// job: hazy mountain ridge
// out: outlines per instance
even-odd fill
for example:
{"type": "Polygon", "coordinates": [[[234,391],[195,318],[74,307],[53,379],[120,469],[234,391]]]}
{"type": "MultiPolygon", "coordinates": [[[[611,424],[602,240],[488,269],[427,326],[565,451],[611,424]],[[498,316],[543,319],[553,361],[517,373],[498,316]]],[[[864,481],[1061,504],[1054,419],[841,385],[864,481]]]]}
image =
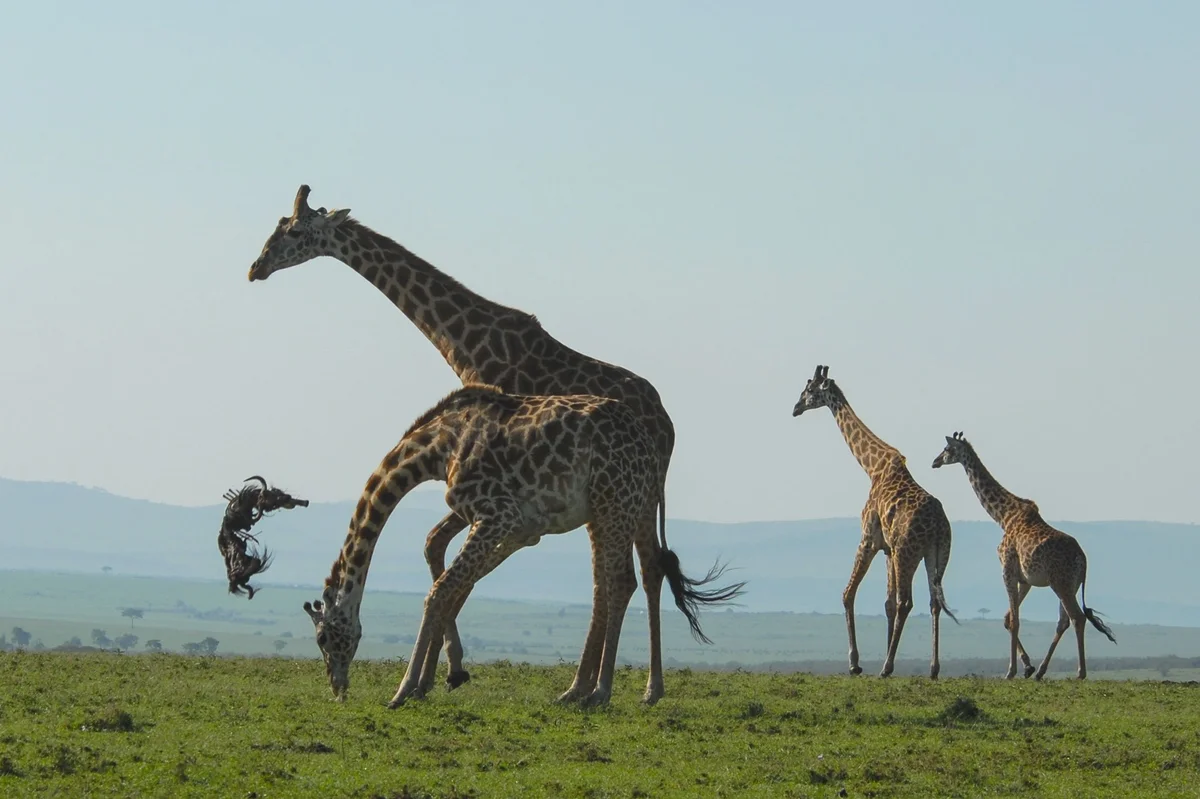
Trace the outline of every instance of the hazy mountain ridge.
{"type": "MultiPolygon", "coordinates": [[[[122,573],[206,579],[223,579],[223,565],[214,543],[225,504],[188,508],[129,498],[73,484],[0,480],[0,568],[96,572],[105,564],[122,573]]],[[[725,524],[668,519],[668,539],[690,574],[702,575],[718,556],[735,568],[728,578],[749,580],[746,609],[838,612],[859,538],[858,518],[725,524]]],[[[1199,603],[1188,591],[1193,563],[1200,562],[1200,538],[1195,525],[1134,521],[1054,522],[1080,539],[1089,557],[1087,601],[1116,622],[1197,626],[1199,603]]],[[[259,583],[317,585],[324,579],[343,541],[354,502],[314,503],[310,508],[279,512],[255,528],[264,544],[275,553],[275,563],[259,583]]],[[[590,568],[586,535],[575,532],[549,538],[517,554],[481,584],[476,595],[590,603],[590,568]]],[[[370,575],[371,588],[425,592],[430,580],[421,552],[427,531],[446,513],[439,490],[411,494],[393,515],[377,548],[370,575]]],[[[1006,603],[996,553],[1001,531],[991,522],[957,521],[945,587],[950,604],[960,616],[975,617],[979,608],[989,608],[993,617],[1003,612],[1006,603]]],[[[885,581],[883,558],[879,555],[859,592],[857,610],[872,615],[881,614],[885,581]]],[[[1056,602],[1048,590],[1033,591],[1023,607],[1027,618],[1055,619],[1056,602]]],[[[926,612],[928,597],[923,569],[913,583],[918,612],[926,612]]]]}

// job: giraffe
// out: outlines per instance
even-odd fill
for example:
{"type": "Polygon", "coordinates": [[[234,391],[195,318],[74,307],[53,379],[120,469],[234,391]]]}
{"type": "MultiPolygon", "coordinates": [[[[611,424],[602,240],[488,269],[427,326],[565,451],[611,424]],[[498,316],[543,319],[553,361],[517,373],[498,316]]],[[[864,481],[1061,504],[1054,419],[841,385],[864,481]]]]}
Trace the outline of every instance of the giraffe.
{"type": "Polygon", "coordinates": [[[1077,539],[1044,522],[1036,502],[1011,494],[992,476],[961,431],[946,437],[946,446],[933,463],[933,468],[961,463],[981,505],[1004,532],[998,550],[1009,606],[1004,618],[1004,628],[1010,632],[1010,663],[1005,679],[1013,679],[1016,673],[1018,653],[1023,665],[1025,679],[1034,674],[1034,668],[1019,638],[1019,607],[1032,587],[1050,587],[1060,600],[1060,613],[1055,635],[1043,660],[1036,672],[1036,681],[1044,677],[1055,649],[1068,627],[1075,626],[1078,650],[1078,679],[1086,679],[1084,632],[1088,620],[1113,643],[1117,641],[1111,629],[1099,619],[1097,612],[1085,605],[1087,558],[1077,539]],[[1075,599],[1075,593],[1080,591],[1080,602],[1075,599]]]}
{"type": "MultiPolygon", "coordinates": [[[[460,552],[431,586],[410,662],[389,708],[428,693],[435,678],[440,633],[460,611],[475,583],[519,549],[536,544],[542,536],[567,532],[585,524],[591,541],[594,584],[593,611],[575,679],[559,700],[603,705],[610,698],[618,639],[627,605],[638,584],[632,556],[637,551],[648,596],[652,587],[644,578],[650,571],[663,573],[695,636],[707,642],[696,618],[700,605],[729,601],[741,593],[744,582],[719,589],[701,589],[719,570],[698,581],[682,574],[676,554],[668,548],[656,441],[632,410],[616,400],[592,396],[515,397],[491,386],[469,385],[450,393],[416,420],[367,481],[342,548],[325,583],[321,601],[303,604],[312,621],[335,699],[344,700],[349,684],[349,668],[361,637],[359,609],[375,544],[391,512],[409,491],[430,479],[447,482],[446,503],[472,527],[460,552]]],[[[649,676],[644,702],[653,703],[662,693],[661,672],[649,676]]],[[[650,617],[651,647],[658,647],[657,619],[650,617]]],[[[661,651],[651,651],[651,661],[661,663],[661,651]]]]}
{"type": "MultiPolygon", "coordinates": [[[[655,440],[659,457],[660,485],[663,493],[675,439],[674,426],[653,384],[629,370],[574,351],[543,329],[535,316],[484,298],[395,242],[351,218],[349,209],[311,209],[307,202],[311,187],[302,184],[295,197],[291,216],[281,218],[248,272],[250,282],[265,280],[274,273],[321,256],[331,256],[348,265],[384,294],[434,345],[463,384],[478,383],[492,384],[509,393],[529,395],[595,395],[622,400],[636,413],[655,440]]],[[[468,524],[453,511],[437,523],[427,536],[424,555],[434,581],[444,570],[446,548],[468,524]]],[[[470,680],[470,675],[463,665],[463,646],[453,619],[445,631],[446,654],[450,665],[446,683],[450,691],[470,680]]],[[[658,619],[663,575],[655,569],[645,575],[649,616],[658,619]]]]}
{"type": "Polygon", "coordinates": [[[863,533],[851,575],[843,597],[850,648],[849,657],[850,674],[861,674],[855,629],[854,604],[857,590],[877,552],[884,551],[888,566],[888,594],[885,606],[887,621],[887,655],[880,676],[885,678],[892,673],[903,626],[913,605],[912,582],[919,564],[924,561],[929,584],[932,625],[932,658],[929,677],[936,679],[939,673],[939,619],[941,611],[957,622],[946,601],[941,583],[951,554],[951,526],[939,500],[918,485],[908,470],[904,456],[873,433],[856,415],[840,388],[828,376],[828,366],[818,365],[793,408],[793,417],[820,407],[829,407],[853,455],[872,481],[868,498],[861,515],[863,533]]]}

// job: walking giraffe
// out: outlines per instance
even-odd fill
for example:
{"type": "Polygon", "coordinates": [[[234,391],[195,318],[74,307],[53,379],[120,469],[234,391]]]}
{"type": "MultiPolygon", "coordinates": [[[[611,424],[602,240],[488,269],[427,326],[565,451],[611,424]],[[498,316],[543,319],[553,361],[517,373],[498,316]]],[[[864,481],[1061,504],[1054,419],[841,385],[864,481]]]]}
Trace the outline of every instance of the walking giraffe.
{"type": "Polygon", "coordinates": [[[1024,678],[1035,672],[1027,653],[1019,639],[1019,607],[1032,587],[1050,587],[1060,600],[1060,613],[1055,635],[1043,660],[1037,670],[1035,679],[1040,680],[1044,677],[1053,654],[1065,630],[1073,624],[1076,632],[1078,651],[1078,679],[1086,679],[1085,646],[1084,642],[1085,622],[1089,621],[1112,642],[1116,642],[1113,632],[1085,602],[1087,558],[1077,540],[1044,521],[1035,501],[1016,496],[1007,490],[988,472],[971,444],[959,432],[946,438],[946,446],[933,463],[933,468],[961,462],[981,505],[1004,532],[998,551],[1009,605],[1003,624],[1010,633],[1010,662],[1006,680],[1016,675],[1018,653],[1024,667],[1024,678]],[[1078,603],[1074,597],[1078,591],[1081,597],[1078,603]]]}
{"type": "MultiPolygon", "coordinates": [[[[653,568],[663,573],[695,636],[706,641],[696,615],[700,605],[723,602],[740,595],[744,582],[707,592],[699,587],[716,576],[715,570],[703,580],[691,580],[681,572],[677,556],[668,548],[656,442],[631,409],[616,400],[591,396],[524,397],[508,395],[490,386],[469,386],[456,390],[418,418],[367,481],[341,551],[325,584],[322,601],[303,605],[311,617],[335,698],[343,699],[349,684],[349,668],[361,636],[359,610],[374,546],[391,512],[409,491],[428,480],[447,482],[446,503],[472,526],[460,553],[434,582],[426,598],[424,614],[405,675],[389,707],[395,708],[409,698],[423,696],[433,687],[440,633],[460,611],[474,585],[518,549],[536,544],[542,536],[567,532],[586,524],[591,543],[594,580],[593,612],[574,682],[559,701],[583,700],[587,704],[605,704],[610,696],[618,640],[627,605],[638,584],[631,553],[636,546],[643,573],[653,568]]],[[[651,702],[661,695],[661,674],[650,674],[644,699],[651,702]]],[[[661,651],[651,651],[651,662],[661,662],[661,651]]]]}
{"type": "MultiPolygon", "coordinates": [[[[351,267],[387,297],[429,339],[463,383],[486,383],[511,393],[529,395],[598,395],[626,402],[654,438],[659,458],[660,484],[663,493],[675,438],[673,423],[652,383],[629,370],[572,350],[543,329],[535,316],[485,299],[387,237],[350,218],[349,209],[313,209],[308,205],[309,185],[301,185],[295,197],[291,217],[282,217],[249,270],[249,281],[265,280],[276,272],[322,256],[332,256],[351,267]]],[[[424,555],[434,581],[443,573],[446,550],[452,540],[468,523],[452,511],[428,533],[424,555]]],[[[457,626],[452,620],[445,631],[448,666],[447,687],[452,689],[471,679],[463,664],[463,650],[457,626]]],[[[654,564],[642,574],[653,637],[658,638],[662,574],[654,564]]],[[[661,676],[662,664],[651,661],[650,671],[661,676]]]]}
{"type": "Polygon", "coordinates": [[[850,450],[871,481],[869,496],[861,515],[863,534],[849,582],[843,596],[850,648],[849,663],[851,674],[861,674],[855,629],[854,604],[857,590],[877,552],[884,551],[888,567],[888,595],[884,606],[887,618],[887,655],[880,676],[885,678],[892,673],[903,626],[913,606],[912,582],[919,564],[924,561],[929,584],[932,625],[932,659],[929,677],[936,679],[939,673],[939,620],[941,611],[957,622],[946,602],[941,583],[950,557],[951,527],[939,500],[918,485],[908,470],[904,456],[873,433],[854,412],[840,388],[828,376],[828,367],[818,365],[793,409],[793,417],[813,409],[829,407],[850,450]]]}

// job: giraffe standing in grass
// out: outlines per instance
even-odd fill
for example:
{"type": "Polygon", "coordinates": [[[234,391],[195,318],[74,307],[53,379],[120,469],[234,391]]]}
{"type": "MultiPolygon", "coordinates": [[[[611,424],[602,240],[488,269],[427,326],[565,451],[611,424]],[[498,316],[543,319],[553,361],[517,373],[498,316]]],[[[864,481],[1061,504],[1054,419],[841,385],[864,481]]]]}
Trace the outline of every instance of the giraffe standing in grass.
{"type": "Polygon", "coordinates": [[[916,483],[906,466],[904,455],[871,432],[854,412],[840,388],[828,376],[828,367],[818,365],[793,409],[793,417],[820,407],[830,408],[850,450],[871,480],[870,492],[861,516],[863,533],[852,573],[843,597],[850,648],[849,663],[851,674],[861,674],[855,629],[854,604],[857,590],[877,552],[883,551],[887,559],[888,595],[885,604],[887,620],[887,655],[880,676],[885,678],[892,673],[903,626],[912,608],[912,582],[920,562],[924,561],[929,584],[932,625],[932,659],[929,677],[936,679],[939,673],[939,621],[941,611],[957,622],[945,599],[941,582],[950,557],[951,527],[940,502],[916,483]]]}
{"type": "MultiPolygon", "coordinates": [[[[675,439],[674,427],[653,384],[635,373],[575,351],[545,331],[534,316],[484,298],[387,237],[376,232],[349,216],[349,209],[312,209],[307,203],[310,187],[302,184],[296,195],[291,216],[281,218],[249,271],[249,281],[262,281],[279,271],[327,255],[344,262],[384,294],[421,331],[438,350],[463,384],[484,383],[518,395],[596,395],[624,401],[634,412],[655,440],[660,469],[659,484],[663,492],[675,439]]],[[[450,541],[467,526],[467,520],[452,511],[426,536],[425,557],[434,581],[441,575],[450,541]]],[[[463,647],[454,621],[444,630],[449,670],[447,685],[451,690],[471,678],[463,665],[463,647]]],[[[641,575],[647,598],[652,640],[658,641],[662,574],[654,562],[641,575]]],[[[660,695],[662,664],[651,660],[650,671],[660,695]]]]}
{"type": "Polygon", "coordinates": [[[1112,642],[1116,642],[1113,632],[1085,602],[1087,558],[1077,540],[1044,521],[1035,502],[1011,494],[988,472],[971,444],[959,432],[946,438],[946,446],[933,463],[933,468],[956,463],[963,465],[969,481],[985,511],[1002,529],[1004,534],[998,549],[1009,606],[1003,625],[1010,633],[1010,663],[1005,679],[1015,678],[1019,653],[1026,679],[1035,672],[1026,651],[1019,640],[1019,607],[1032,587],[1050,587],[1060,600],[1060,615],[1055,635],[1042,662],[1036,671],[1036,680],[1044,677],[1055,649],[1068,627],[1074,625],[1078,647],[1078,679],[1086,679],[1086,665],[1084,635],[1086,622],[1090,622],[1112,642]],[[1074,598],[1078,591],[1080,602],[1074,598]]]}
{"type": "MultiPolygon", "coordinates": [[[[702,581],[686,577],[666,542],[665,517],[656,442],[633,411],[618,401],[592,396],[525,397],[509,395],[489,386],[468,386],[454,391],[417,419],[369,479],[352,518],[345,542],[325,584],[322,600],[304,605],[316,628],[316,637],[335,697],[343,699],[349,684],[349,667],[361,637],[359,610],[374,546],[391,512],[409,491],[426,480],[447,482],[446,503],[472,526],[461,551],[431,587],[409,665],[390,707],[427,694],[434,682],[440,634],[459,612],[475,584],[515,551],[537,543],[543,535],[564,533],[586,524],[592,547],[595,580],[593,613],[574,682],[559,700],[599,704],[609,701],[619,634],[629,601],[637,586],[632,550],[636,549],[644,573],[653,566],[664,575],[695,636],[706,642],[696,616],[699,606],[736,598],[744,583],[710,591],[699,588],[720,573],[715,569],[702,581]]],[[[645,700],[657,700],[659,676],[651,675],[645,700]]]]}

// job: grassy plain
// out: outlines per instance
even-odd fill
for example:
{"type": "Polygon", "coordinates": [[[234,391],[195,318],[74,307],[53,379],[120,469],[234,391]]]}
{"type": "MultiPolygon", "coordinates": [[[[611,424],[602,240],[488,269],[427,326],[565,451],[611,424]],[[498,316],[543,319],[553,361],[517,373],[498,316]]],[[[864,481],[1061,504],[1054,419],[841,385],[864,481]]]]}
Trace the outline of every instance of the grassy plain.
{"type": "Polygon", "coordinates": [[[484,797],[753,797],[1194,796],[1200,777],[1200,688],[1183,683],[1094,681],[1007,682],[980,678],[928,679],[667,671],[667,697],[653,709],[639,705],[645,674],[641,669],[621,669],[610,708],[585,711],[551,702],[570,681],[570,666],[478,665],[468,686],[390,711],[383,706],[399,680],[402,663],[356,662],[348,702],[331,702],[320,662],[304,659],[0,652],[0,796],[63,796],[384,797],[388,799],[484,797]]]}

